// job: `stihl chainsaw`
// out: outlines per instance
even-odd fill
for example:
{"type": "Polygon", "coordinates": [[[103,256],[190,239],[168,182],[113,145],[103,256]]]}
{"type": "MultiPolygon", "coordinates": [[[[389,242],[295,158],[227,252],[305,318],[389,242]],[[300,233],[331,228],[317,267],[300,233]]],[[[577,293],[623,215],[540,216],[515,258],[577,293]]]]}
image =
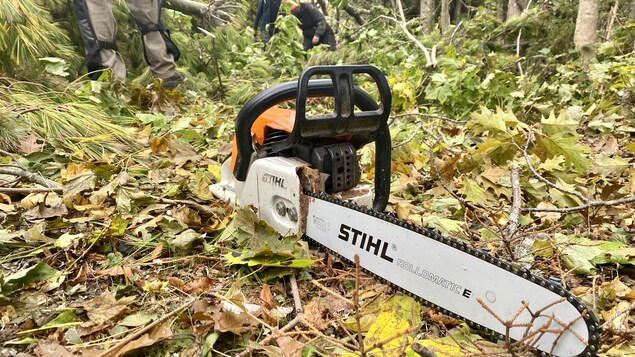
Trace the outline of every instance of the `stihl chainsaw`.
{"type": "Polygon", "coordinates": [[[597,317],[580,300],[557,283],[534,275],[528,270],[471,247],[467,243],[403,221],[383,212],[387,205],[390,192],[391,143],[388,122],[391,105],[391,92],[385,77],[377,68],[370,66],[325,66],[307,68],[298,80],[277,85],[261,92],[246,103],[236,118],[234,147],[231,158],[221,166],[221,182],[210,187],[215,195],[238,205],[255,207],[260,217],[283,235],[299,234],[350,261],[357,255],[362,268],[399,290],[448,315],[465,321],[494,338],[514,340],[543,355],[570,356],[595,356],[598,349],[600,332],[597,317]],[[363,146],[375,142],[375,167],[374,188],[360,185],[360,167],[356,152],[363,146]],[[333,113],[316,115],[307,109],[308,97],[332,99],[333,113]],[[281,102],[295,100],[295,111],[278,107],[281,102]],[[376,98],[361,88],[370,86],[376,98]]]}

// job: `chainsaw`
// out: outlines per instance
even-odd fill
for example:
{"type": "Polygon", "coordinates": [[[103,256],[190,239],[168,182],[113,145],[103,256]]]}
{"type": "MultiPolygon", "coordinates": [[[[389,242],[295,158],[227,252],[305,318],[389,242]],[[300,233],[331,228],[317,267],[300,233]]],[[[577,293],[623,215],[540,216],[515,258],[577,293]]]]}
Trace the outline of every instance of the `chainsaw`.
{"type": "Polygon", "coordinates": [[[242,207],[254,206],[259,216],[282,235],[300,235],[351,262],[358,258],[362,268],[390,286],[447,315],[464,321],[489,337],[500,340],[515,341],[540,355],[573,356],[595,356],[599,346],[600,329],[596,315],[577,298],[557,282],[534,275],[527,269],[475,248],[462,241],[396,218],[385,211],[390,193],[391,140],[388,124],[392,95],[387,81],[381,70],[369,65],[311,67],[303,71],[298,80],[275,85],[259,93],[245,104],[237,115],[232,155],[221,167],[221,181],[209,187],[214,195],[242,207]],[[375,145],[374,182],[371,186],[360,184],[361,171],[357,153],[359,149],[370,143],[375,145]],[[307,104],[328,99],[328,109],[316,114],[313,106],[307,104]],[[280,107],[281,103],[295,100],[295,110],[280,107]]]}

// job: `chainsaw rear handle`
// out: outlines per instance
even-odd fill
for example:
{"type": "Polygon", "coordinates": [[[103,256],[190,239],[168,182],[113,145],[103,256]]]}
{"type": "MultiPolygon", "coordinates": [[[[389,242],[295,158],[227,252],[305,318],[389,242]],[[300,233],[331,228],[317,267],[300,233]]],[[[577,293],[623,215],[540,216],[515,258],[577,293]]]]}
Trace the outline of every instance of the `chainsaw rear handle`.
{"type": "Polygon", "coordinates": [[[376,155],[375,160],[375,195],[373,201],[373,210],[383,211],[387,205],[390,191],[391,140],[387,120],[390,113],[391,94],[386,79],[379,70],[371,66],[336,66],[334,67],[312,67],[304,71],[299,80],[283,83],[266,89],[247,102],[239,112],[235,122],[235,136],[237,151],[234,169],[234,176],[239,181],[246,181],[253,149],[251,129],[257,118],[268,109],[284,101],[296,99],[296,118],[294,127],[289,137],[273,147],[276,152],[292,146],[306,139],[347,135],[351,136],[351,143],[357,148],[375,140],[376,155]],[[306,101],[307,97],[335,97],[335,110],[333,114],[306,118],[306,101]],[[377,84],[380,96],[380,105],[368,93],[353,85],[352,78],[354,73],[362,73],[370,75],[377,84]],[[315,74],[330,74],[331,79],[310,80],[315,74]],[[354,107],[358,107],[362,112],[355,112],[354,107]]]}

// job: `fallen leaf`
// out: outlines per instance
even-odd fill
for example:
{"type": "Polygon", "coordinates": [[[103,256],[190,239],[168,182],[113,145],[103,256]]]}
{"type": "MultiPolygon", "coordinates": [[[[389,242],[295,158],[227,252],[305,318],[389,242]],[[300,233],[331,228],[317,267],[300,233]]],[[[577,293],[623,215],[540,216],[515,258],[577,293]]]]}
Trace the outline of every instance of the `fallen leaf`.
{"type": "Polygon", "coordinates": [[[114,292],[105,291],[105,292],[91,300],[81,305],[85,309],[90,320],[81,324],[77,329],[80,336],[85,336],[110,327],[125,315],[128,310],[128,305],[132,303],[137,298],[134,296],[126,297],[116,300],[114,292]]]}
{"type": "Polygon", "coordinates": [[[124,355],[130,352],[146,347],[151,346],[158,342],[171,338],[173,334],[172,331],[167,324],[159,324],[151,329],[148,333],[144,334],[137,339],[130,342],[126,344],[114,353],[113,357],[119,357],[124,355]]]}
{"type": "MultiPolygon", "coordinates": [[[[543,212],[537,211],[532,214],[542,222],[554,222],[558,221],[561,217],[561,213],[555,212],[543,212]]],[[[549,202],[540,202],[536,208],[541,209],[557,209],[556,206],[549,202]]]]}
{"type": "Polygon", "coordinates": [[[385,357],[400,357],[409,344],[409,335],[414,334],[413,328],[418,327],[421,323],[421,316],[420,318],[421,306],[413,298],[403,295],[395,295],[380,305],[380,312],[376,320],[367,333],[364,339],[364,347],[369,348],[377,344],[383,344],[379,348],[368,351],[371,353],[380,353],[385,357]]]}
{"type": "Polygon", "coordinates": [[[268,284],[263,284],[259,297],[260,301],[260,308],[263,313],[262,318],[269,324],[274,324],[277,322],[277,318],[271,316],[270,312],[275,309],[277,305],[274,299],[268,284]]]}
{"type": "Polygon", "coordinates": [[[288,336],[283,336],[276,338],[276,342],[283,352],[283,357],[302,357],[302,352],[305,344],[295,340],[288,336]]]}
{"type": "Polygon", "coordinates": [[[205,276],[184,285],[182,288],[183,291],[189,294],[191,293],[199,295],[209,292],[214,281],[209,277],[205,276]]]}
{"type": "Polygon", "coordinates": [[[41,262],[35,265],[25,269],[23,269],[15,273],[5,277],[1,280],[0,291],[2,294],[7,295],[12,293],[24,287],[24,286],[38,282],[54,279],[64,274],[45,263],[41,262]]]}
{"type": "Polygon", "coordinates": [[[64,347],[59,344],[59,342],[47,340],[40,340],[37,345],[34,352],[37,356],[42,357],[70,357],[75,356],[64,347]]]}
{"type": "Polygon", "coordinates": [[[20,152],[27,155],[32,153],[41,151],[45,145],[42,143],[38,143],[39,137],[32,133],[25,137],[20,140],[20,152]]]}

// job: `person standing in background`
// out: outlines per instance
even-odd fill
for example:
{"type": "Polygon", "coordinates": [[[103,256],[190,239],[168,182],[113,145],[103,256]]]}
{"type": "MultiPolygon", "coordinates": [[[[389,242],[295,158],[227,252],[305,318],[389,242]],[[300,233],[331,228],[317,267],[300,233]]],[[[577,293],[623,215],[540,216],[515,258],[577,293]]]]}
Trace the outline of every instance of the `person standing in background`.
{"type": "Polygon", "coordinates": [[[325,44],[329,45],[329,50],[334,51],[336,50],[336,42],[334,33],[327,23],[325,18],[321,11],[314,5],[307,3],[294,3],[290,1],[292,4],[290,12],[300,21],[300,27],[303,32],[303,47],[305,51],[313,47],[321,44],[325,44]]]}
{"type": "Polygon", "coordinates": [[[257,38],[258,30],[260,30],[261,41],[266,44],[275,32],[275,23],[281,3],[281,0],[259,0],[258,7],[254,23],[254,40],[257,38]]]}
{"type": "MultiPolygon", "coordinates": [[[[117,25],[113,13],[113,0],[74,0],[74,7],[79,28],[83,39],[86,58],[81,67],[80,72],[86,65],[91,79],[97,79],[105,69],[112,71],[112,76],[125,83],[126,73],[125,62],[116,48],[115,40],[117,31],[117,25]]],[[[161,18],[161,10],[164,0],[126,0],[128,8],[141,32],[144,48],[144,54],[153,76],[160,79],[164,88],[175,88],[184,80],[183,75],[176,70],[176,62],[180,55],[178,48],[171,40],[169,31],[164,28],[161,18]]]]}

